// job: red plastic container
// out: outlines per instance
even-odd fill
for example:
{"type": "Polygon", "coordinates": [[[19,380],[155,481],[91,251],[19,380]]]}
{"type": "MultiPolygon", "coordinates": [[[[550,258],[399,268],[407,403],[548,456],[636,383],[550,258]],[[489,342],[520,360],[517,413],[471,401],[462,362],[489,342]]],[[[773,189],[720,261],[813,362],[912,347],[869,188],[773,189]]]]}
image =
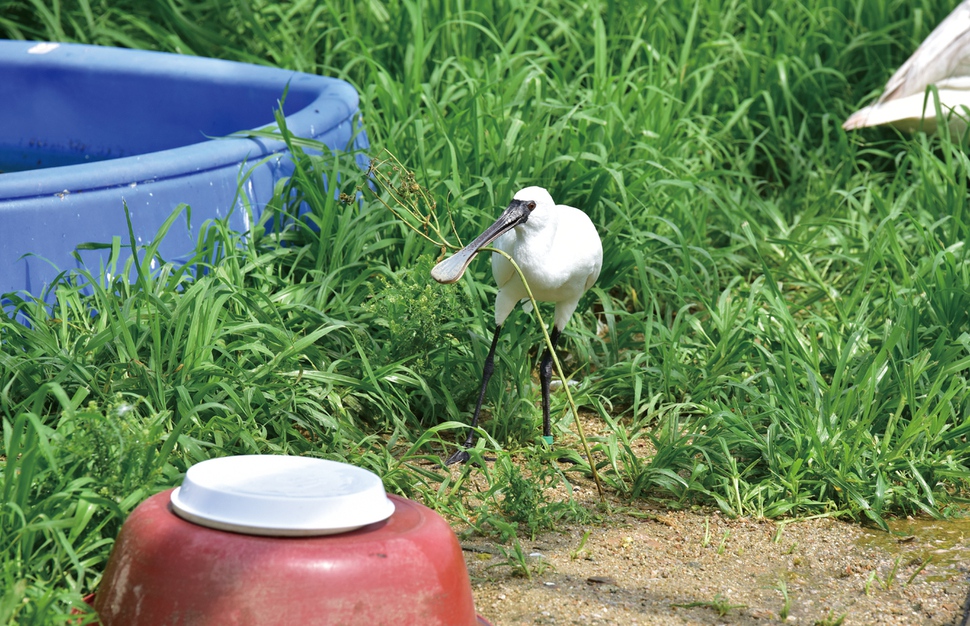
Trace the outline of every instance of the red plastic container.
{"type": "Polygon", "coordinates": [[[151,497],[137,507],[123,525],[93,604],[105,626],[220,625],[355,625],[475,626],[489,623],[475,613],[469,578],[458,540],[444,519],[421,504],[390,494],[396,508],[392,517],[345,534],[310,537],[269,537],[243,534],[204,527],[180,518],[171,511],[170,490],[151,497]]]}

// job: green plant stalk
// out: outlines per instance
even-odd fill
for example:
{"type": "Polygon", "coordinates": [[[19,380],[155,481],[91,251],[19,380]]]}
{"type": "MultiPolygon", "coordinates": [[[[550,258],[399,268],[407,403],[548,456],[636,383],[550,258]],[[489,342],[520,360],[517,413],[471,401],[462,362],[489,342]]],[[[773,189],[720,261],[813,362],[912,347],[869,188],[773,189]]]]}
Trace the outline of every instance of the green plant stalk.
{"type": "Polygon", "coordinates": [[[898,555],[894,562],[893,566],[883,583],[884,589],[889,590],[894,581],[900,565],[902,560],[902,555],[898,555]]]}
{"type": "MultiPolygon", "coordinates": [[[[395,155],[385,148],[382,152],[386,158],[372,160],[368,173],[372,178],[392,199],[393,203],[389,203],[371,188],[364,186],[358,187],[358,191],[368,190],[372,192],[376,200],[394,215],[400,222],[417,235],[443,250],[448,248],[457,249],[462,246],[449,243],[443,231],[436,214],[437,204],[428,190],[415,182],[414,173],[406,168],[395,155]],[[388,164],[394,172],[398,172],[402,180],[401,186],[395,187],[391,178],[380,168],[388,164]],[[422,200],[428,207],[428,214],[422,214],[419,204],[422,200]],[[399,206],[401,210],[394,208],[394,202],[399,206]],[[434,233],[434,237],[428,234],[429,229],[434,233]]],[[[458,236],[449,214],[452,233],[458,236]]]]}
{"type": "Polygon", "coordinates": [[[575,550],[570,553],[570,558],[574,560],[578,558],[580,553],[584,548],[591,534],[591,530],[586,530],[584,533],[578,546],[575,550]]]}
{"type": "Polygon", "coordinates": [[[912,574],[907,580],[904,585],[904,587],[910,585],[915,578],[921,572],[932,562],[934,556],[931,556],[923,562],[912,574]]]}
{"type": "Polygon", "coordinates": [[[789,615],[791,607],[791,598],[788,592],[786,580],[780,579],[776,588],[782,595],[783,599],[783,604],[781,609],[779,612],[779,617],[781,621],[786,621],[789,615]]]}
{"type": "Polygon", "coordinates": [[[566,393],[567,400],[574,415],[579,435],[601,500],[605,498],[601,482],[579,418],[578,411],[559,360],[539,310],[538,303],[533,295],[524,275],[515,261],[509,254],[502,250],[487,247],[482,249],[500,253],[508,259],[517,273],[528,294],[539,325],[542,331],[547,348],[550,352],[559,378],[566,393]]]}

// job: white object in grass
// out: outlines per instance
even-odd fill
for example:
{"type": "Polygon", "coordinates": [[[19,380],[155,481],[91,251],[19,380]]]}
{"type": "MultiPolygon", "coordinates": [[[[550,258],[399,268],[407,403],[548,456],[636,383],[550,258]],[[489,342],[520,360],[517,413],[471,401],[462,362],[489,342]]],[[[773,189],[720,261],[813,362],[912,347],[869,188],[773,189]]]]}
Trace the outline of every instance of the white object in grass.
{"type": "Polygon", "coordinates": [[[960,134],[966,129],[970,118],[970,0],[965,0],[953,10],[947,18],[937,26],[912,55],[890,78],[881,97],[873,104],[854,113],[842,124],[845,130],[888,124],[907,132],[923,131],[935,132],[940,122],[937,117],[935,96],[926,89],[932,85],[936,87],[941,111],[952,132],[960,134]]]}
{"type": "Polygon", "coordinates": [[[241,455],[206,460],[189,468],[181,486],[173,491],[170,497],[173,509],[180,517],[203,526],[247,534],[277,536],[313,536],[347,532],[388,518],[394,511],[394,504],[387,498],[381,479],[370,471],[348,464],[316,458],[275,455],[241,455]]]}
{"type": "MultiPolygon", "coordinates": [[[[536,300],[555,303],[554,320],[550,335],[553,348],[584,293],[594,284],[600,273],[603,257],[602,243],[594,225],[587,215],[579,209],[555,203],[546,189],[539,187],[528,187],[518,192],[500,217],[470,244],[432,269],[431,276],[440,283],[456,282],[482,247],[492,244],[512,257],[521,270],[536,300]]],[[[498,288],[495,305],[495,332],[484,366],[480,393],[471,424],[472,429],[476,426],[488,381],[492,373],[495,349],[502,325],[517,303],[529,297],[527,291],[514,267],[503,254],[492,252],[492,272],[498,288]]],[[[543,397],[543,435],[551,437],[549,415],[549,386],[552,368],[552,357],[547,348],[540,363],[540,379],[543,397]]],[[[445,463],[466,462],[469,454],[462,449],[451,456],[445,463]]],[[[474,440],[474,430],[470,431],[463,448],[470,447],[474,440]]]]}

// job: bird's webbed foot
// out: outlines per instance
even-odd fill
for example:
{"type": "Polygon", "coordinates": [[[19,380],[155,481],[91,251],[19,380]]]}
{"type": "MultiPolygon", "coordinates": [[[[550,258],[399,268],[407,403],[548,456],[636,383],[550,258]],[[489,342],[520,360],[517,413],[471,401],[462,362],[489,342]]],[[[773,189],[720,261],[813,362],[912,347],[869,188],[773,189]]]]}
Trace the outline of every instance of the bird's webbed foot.
{"type": "Polygon", "coordinates": [[[459,463],[464,464],[468,462],[470,458],[470,455],[464,447],[456,451],[445,460],[445,465],[448,466],[459,463]]]}

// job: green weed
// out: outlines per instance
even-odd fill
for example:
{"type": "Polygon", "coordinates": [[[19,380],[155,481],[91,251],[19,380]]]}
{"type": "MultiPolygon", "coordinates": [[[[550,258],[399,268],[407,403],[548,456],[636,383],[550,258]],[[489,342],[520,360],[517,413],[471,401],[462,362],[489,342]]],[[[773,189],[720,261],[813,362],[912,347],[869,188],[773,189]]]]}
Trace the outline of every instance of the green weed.
{"type": "Polygon", "coordinates": [[[708,601],[700,601],[682,604],[673,604],[672,606],[680,608],[694,608],[699,607],[712,609],[721,617],[726,616],[732,609],[742,609],[747,607],[743,604],[732,604],[721,594],[716,594],[712,600],[708,601]]]}
{"type": "Polygon", "coordinates": [[[828,614],[824,619],[816,620],[813,624],[813,626],[841,626],[844,622],[848,614],[844,613],[840,615],[835,615],[834,611],[828,614]]]}
{"type": "Polygon", "coordinates": [[[786,581],[781,579],[776,586],[776,589],[781,593],[783,600],[782,606],[778,613],[778,616],[781,621],[786,621],[789,615],[791,608],[791,599],[786,581]]]}
{"type": "Polygon", "coordinates": [[[527,555],[518,540],[514,538],[511,548],[507,549],[500,545],[498,549],[501,555],[506,561],[490,565],[489,568],[498,567],[509,567],[514,575],[523,577],[531,581],[534,575],[540,576],[554,566],[544,560],[541,555],[537,556],[527,555]]]}

